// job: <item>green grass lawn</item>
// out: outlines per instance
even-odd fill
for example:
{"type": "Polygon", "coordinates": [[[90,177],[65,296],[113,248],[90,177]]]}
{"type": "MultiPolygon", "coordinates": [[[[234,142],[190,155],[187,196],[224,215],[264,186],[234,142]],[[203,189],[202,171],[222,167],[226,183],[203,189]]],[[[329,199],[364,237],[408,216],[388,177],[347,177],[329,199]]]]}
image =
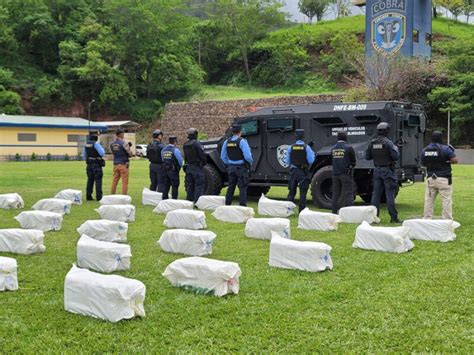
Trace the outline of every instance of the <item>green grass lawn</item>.
{"type": "MultiPolygon", "coordinates": [[[[63,285],[65,276],[75,259],[78,236],[76,229],[83,221],[100,217],[94,210],[99,204],[92,201],[72,208],[72,214],[65,216],[62,231],[46,233],[46,253],[27,256],[0,254],[15,257],[19,265],[19,292],[0,292],[0,352],[36,353],[41,352],[176,352],[321,352],[450,352],[473,353],[473,277],[474,167],[458,166],[454,172],[454,216],[461,224],[456,242],[440,243],[415,241],[415,249],[401,255],[353,249],[352,245],[356,225],[340,225],[338,232],[317,232],[296,230],[297,218],[291,218],[293,239],[319,241],[331,244],[334,271],[319,273],[309,273],[268,267],[269,242],[245,238],[242,225],[220,223],[207,213],[208,228],[218,234],[212,258],[238,262],[242,271],[240,294],[222,298],[198,295],[173,287],[161,275],[167,264],[183,256],[163,253],[156,243],[164,229],[162,224],[164,216],[152,213],[152,206],[141,206],[141,189],[148,184],[146,161],[134,161],[131,168],[130,193],[137,208],[137,221],[130,224],[128,237],[133,253],[131,270],[119,274],[143,281],[147,288],[145,306],[147,317],[114,324],[65,312],[63,306],[63,285]]],[[[39,199],[50,197],[63,188],[85,188],[85,164],[77,162],[0,163],[0,193],[19,192],[25,200],[27,210],[39,199]]],[[[401,219],[420,215],[422,211],[424,186],[419,184],[401,190],[398,201],[401,219]]],[[[17,227],[15,210],[0,210],[0,228],[17,227]]],[[[273,198],[284,198],[285,188],[273,188],[268,195],[273,198]]],[[[111,181],[111,165],[105,168],[104,187],[107,192],[111,181]]],[[[381,217],[383,223],[389,220],[385,210],[381,217]]],[[[256,209],[256,201],[249,204],[256,209]]]]}

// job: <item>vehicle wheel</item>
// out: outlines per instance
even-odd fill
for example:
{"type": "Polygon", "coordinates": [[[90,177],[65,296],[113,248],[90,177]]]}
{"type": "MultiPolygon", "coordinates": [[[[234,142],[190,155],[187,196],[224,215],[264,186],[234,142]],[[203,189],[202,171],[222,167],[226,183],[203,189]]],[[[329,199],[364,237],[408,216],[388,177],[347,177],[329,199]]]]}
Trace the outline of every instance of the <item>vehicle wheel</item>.
{"type": "Polygon", "coordinates": [[[205,195],[219,195],[222,189],[222,184],[223,184],[221,175],[219,171],[212,165],[208,164],[203,167],[205,178],[205,195]]]}
{"type": "Polygon", "coordinates": [[[330,209],[332,208],[332,166],[331,165],[320,168],[314,175],[311,182],[311,192],[314,204],[318,206],[319,208],[330,209]]]}
{"type": "Polygon", "coordinates": [[[264,195],[267,194],[269,192],[270,188],[269,186],[249,186],[247,191],[247,195],[251,197],[260,197],[263,193],[264,195]]]}

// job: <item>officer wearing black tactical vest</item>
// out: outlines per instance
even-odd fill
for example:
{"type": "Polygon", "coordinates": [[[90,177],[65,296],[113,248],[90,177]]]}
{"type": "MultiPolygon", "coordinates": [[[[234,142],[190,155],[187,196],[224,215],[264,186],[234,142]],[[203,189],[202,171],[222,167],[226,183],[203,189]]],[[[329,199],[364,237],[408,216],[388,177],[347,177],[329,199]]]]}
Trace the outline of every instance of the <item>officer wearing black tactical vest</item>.
{"type": "Polygon", "coordinates": [[[338,142],[331,149],[333,175],[332,180],[332,213],[337,214],[340,208],[352,205],[354,193],[353,188],[354,184],[352,174],[352,170],[356,163],[355,151],[354,151],[353,147],[347,144],[347,132],[343,131],[339,131],[337,135],[338,142]]]}
{"type": "Polygon", "coordinates": [[[206,155],[201,145],[197,140],[198,130],[194,128],[190,128],[187,132],[188,140],[184,143],[183,147],[185,164],[184,168],[185,174],[185,186],[187,194],[187,200],[197,202],[200,196],[204,194],[205,182],[204,170],[203,167],[207,162],[206,155]]]}
{"type": "Polygon", "coordinates": [[[86,189],[86,199],[90,201],[93,200],[92,193],[93,193],[94,183],[96,187],[96,197],[97,201],[101,200],[103,193],[102,188],[103,168],[105,164],[103,157],[105,155],[105,151],[98,141],[98,132],[90,132],[88,139],[86,143],[83,147],[83,156],[85,160],[87,165],[86,170],[88,179],[86,189]]]}
{"type": "Polygon", "coordinates": [[[161,155],[161,152],[165,145],[162,142],[163,134],[161,130],[158,129],[153,132],[153,141],[148,144],[147,149],[147,157],[150,162],[149,170],[150,180],[150,190],[153,191],[163,192],[164,186],[164,176],[163,163],[161,155]]]}
{"type": "Polygon", "coordinates": [[[378,214],[379,213],[382,194],[385,189],[386,201],[389,213],[391,217],[390,223],[402,223],[398,218],[398,213],[395,206],[395,195],[398,188],[398,182],[395,173],[395,164],[399,159],[399,152],[397,147],[388,137],[390,130],[389,124],[383,121],[377,125],[377,136],[370,142],[366,152],[366,160],[374,160],[373,184],[373,188],[371,204],[377,207],[378,214]]]}
{"type": "Polygon", "coordinates": [[[455,149],[451,146],[443,144],[443,134],[437,130],[432,133],[432,142],[422,151],[421,158],[421,164],[427,168],[427,181],[425,193],[424,214],[424,218],[431,219],[433,216],[434,205],[437,194],[440,195],[442,203],[442,219],[453,219],[452,210],[452,171],[451,164],[457,164],[458,160],[455,153],[455,149]]]}
{"type": "Polygon", "coordinates": [[[172,198],[177,200],[178,194],[180,181],[179,176],[179,171],[183,164],[183,159],[181,153],[177,147],[177,136],[169,136],[169,144],[164,147],[161,152],[162,159],[163,163],[164,175],[164,187],[162,199],[165,200],[169,198],[169,194],[170,186],[172,189],[172,198]]]}

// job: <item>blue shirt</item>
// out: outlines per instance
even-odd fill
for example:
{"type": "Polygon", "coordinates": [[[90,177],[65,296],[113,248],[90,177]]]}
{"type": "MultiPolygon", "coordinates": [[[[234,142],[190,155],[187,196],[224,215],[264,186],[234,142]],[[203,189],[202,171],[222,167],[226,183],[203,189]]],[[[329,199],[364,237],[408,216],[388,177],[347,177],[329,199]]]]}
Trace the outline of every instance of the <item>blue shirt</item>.
{"type": "Polygon", "coordinates": [[[169,150],[169,149],[173,149],[173,153],[180,167],[184,166],[183,165],[183,158],[179,149],[172,144],[168,144],[165,148],[163,148],[161,152],[162,159],[163,161],[163,154],[166,148],[169,150]]]}
{"type": "MultiPolygon", "coordinates": [[[[308,165],[309,166],[311,166],[314,162],[316,157],[316,153],[313,151],[309,145],[306,145],[306,157],[308,165]]],[[[285,158],[285,162],[287,166],[290,166],[290,160],[292,148],[290,144],[287,150],[287,154],[285,158]]],[[[306,143],[305,142],[301,140],[297,140],[295,144],[299,145],[303,145],[306,143]]],[[[292,165],[291,165],[292,168],[296,166],[292,165]]]]}
{"type": "MultiPolygon", "coordinates": [[[[102,158],[105,154],[105,151],[103,147],[101,146],[99,142],[96,141],[94,144],[94,147],[95,149],[102,158]]],[[[85,160],[86,159],[87,159],[86,149],[85,144],[82,149],[82,154],[85,160]]]]}
{"type": "MultiPolygon", "coordinates": [[[[241,139],[239,146],[239,147],[242,151],[245,160],[248,164],[252,165],[253,161],[253,159],[250,147],[246,139],[241,139]]],[[[227,153],[227,140],[225,140],[221,151],[221,160],[227,165],[240,165],[244,164],[244,160],[230,160],[227,153]]],[[[235,141],[240,137],[236,135],[232,135],[231,141],[235,141]]]]}

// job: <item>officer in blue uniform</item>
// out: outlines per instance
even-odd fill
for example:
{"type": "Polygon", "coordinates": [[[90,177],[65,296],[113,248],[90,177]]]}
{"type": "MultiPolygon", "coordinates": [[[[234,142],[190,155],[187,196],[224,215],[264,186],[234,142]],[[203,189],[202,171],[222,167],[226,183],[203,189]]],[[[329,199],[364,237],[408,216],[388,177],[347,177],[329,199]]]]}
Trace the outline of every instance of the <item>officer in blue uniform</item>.
{"type": "Polygon", "coordinates": [[[373,160],[375,168],[373,174],[373,188],[371,204],[376,207],[379,214],[382,194],[385,189],[386,201],[389,213],[391,217],[390,223],[402,223],[398,218],[398,213],[395,206],[395,195],[398,188],[398,182],[395,173],[395,164],[399,159],[399,152],[397,147],[388,137],[390,129],[389,123],[382,122],[377,125],[377,136],[370,142],[366,152],[366,160],[373,160]]]}
{"type": "Polygon", "coordinates": [[[150,190],[153,191],[163,192],[164,186],[164,177],[163,162],[161,156],[161,152],[165,145],[162,142],[163,134],[161,130],[158,129],[153,132],[153,141],[148,144],[147,149],[147,157],[150,163],[149,169],[150,181],[150,190]]]}
{"type": "Polygon", "coordinates": [[[184,143],[183,147],[185,163],[185,184],[187,195],[187,200],[194,202],[197,202],[200,196],[204,194],[205,182],[204,170],[203,167],[207,162],[206,155],[201,145],[197,140],[198,130],[194,128],[190,128],[187,132],[188,140],[184,143]]]}
{"type": "Polygon", "coordinates": [[[240,206],[247,206],[247,192],[249,181],[249,173],[253,160],[252,153],[247,140],[241,137],[241,126],[235,123],[232,127],[233,136],[224,141],[221,153],[221,158],[227,168],[229,179],[229,183],[225,201],[226,205],[231,205],[236,186],[239,186],[239,202],[240,206]]]}
{"type": "Polygon", "coordinates": [[[178,191],[180,182],[179,177],[179,171],[183,164],[183,159],[180,151],[177,147],[177,136],[169,136],[169,144],[163,148],[161,152],[163,164],[164,174],[164,186],[162,199],[165,200],[169,198],[169,194],[170,186],[172,189],[172,199],[178,199],[178,191]]]}
{"type": "Polygon", "coordinates": [[[309,145],[305,144],[303,140],[304,136],[304,129],[295,129],[296,143],[288,147],[286,158],[286,164],[290,166],[289,180],[288,187],[289,191],[288,196],[288,200],[294,202],[298,186],[300,191],[299,212],[301,212],[306,206],[306,197],[310,182],[310,168],[315,161],[316,155],[309,145]]]}
{"type": "Polygon", "coordinates": [[[103,158],[105,154],[105,151],[98,141],[98,132],[90,132],[88,139],[86,143],[83,147],[83,156],[85,160],[87,165],[86,170],[87,174],[86,199],[89,201],[93,201],[92,192],[93,194],[94,182],[96,187],[96,197],[97,201],[101,200],[103,193],[102,189],[103,167],[105,166],[105,162],[103,158]]]}
{"type": "Polygon", "coordinates": [[[340,208],[352,205],[354,193],[353,188],[354,184],[352,174],[352,170],[356,163],[355,151],[354,151],[353,147],[347,144],[347,132],[343,131],[338,131],[337,136],[338,142],[333,146],[331,150],[333,174],[332,181],[332,213],[337,214],[340,208]]]}

